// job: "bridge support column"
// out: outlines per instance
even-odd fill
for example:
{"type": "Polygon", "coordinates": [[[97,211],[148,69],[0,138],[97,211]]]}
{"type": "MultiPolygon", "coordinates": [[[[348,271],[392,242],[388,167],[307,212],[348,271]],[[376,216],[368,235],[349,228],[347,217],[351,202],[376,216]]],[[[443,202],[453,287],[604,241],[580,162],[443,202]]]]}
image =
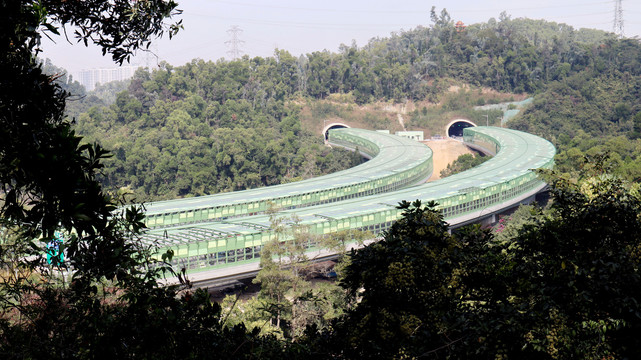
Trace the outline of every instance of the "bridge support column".
{"type": "Polygon", "coordinates": [[[489,226],[493,225],[496,221],[496,214],[492,214],[490,215],[485,217],[480,220],[480,223],[485,226],[489,226]]]}
{"type": "Polygon", "coordinates": [[[527,198],[520,201],[520,204],[525,205],[531,204],[535,202],[536,202],[536,194],[533,195],[527,198]]]}

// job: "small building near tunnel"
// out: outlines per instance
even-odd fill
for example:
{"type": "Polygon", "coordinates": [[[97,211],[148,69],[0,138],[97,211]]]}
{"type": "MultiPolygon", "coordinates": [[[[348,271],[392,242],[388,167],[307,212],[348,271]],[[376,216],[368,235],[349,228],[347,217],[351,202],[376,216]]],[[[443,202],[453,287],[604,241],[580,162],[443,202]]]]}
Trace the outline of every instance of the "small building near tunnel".
{"type": "Polygon", "coordinates": [[[395,133],[395,135],[403,137],[412,139],[418,141],[423,141],[424,139],[424,132],[422,131],[399,131],[395,133]]]}
{"type": "Polygon", "coordinates": [[[456,119],[449,123],[446,128],[446,132],[448,137],[453,138],[461,138],[463,135],[463,129],[470,127],[478,126],[472,122],[468,120],[462,119],[456,119]]]}

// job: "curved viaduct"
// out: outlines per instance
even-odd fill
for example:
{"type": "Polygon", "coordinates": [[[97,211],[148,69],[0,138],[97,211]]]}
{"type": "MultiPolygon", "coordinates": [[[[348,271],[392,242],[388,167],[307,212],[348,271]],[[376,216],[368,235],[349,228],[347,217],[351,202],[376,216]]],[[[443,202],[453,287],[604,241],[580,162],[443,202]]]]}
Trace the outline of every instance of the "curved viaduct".
{"type": "MultiPolygon", "coordinates": [[[[367,144],[378,143],[367,150],[374,154],[372,161],[345,171],[345,175],[362,176],[360,186],[370,186],[370,190],[348,193],[339,193],[330,181],[340,181],[340,176],[332,178],[333,174],[318,178],[330,190],[319,188],[312,182],[313,192],[308,191],[295,196],[302,198],[312,196],[318,192],[331,191],[332,200],[312,202],[302,207],[287,206],[297,201],[279,201],[286,206],[278,214],[288,218],[295,216],[311,235],[328,236],[335,232],[351,229],[369,230],[375,234],[383,233],[402,214],[395,206],[402,200],[436,201],[451,227],[461,226],[495,214],[531,199],[547,185],[534,174],[533,169],[552,167],[555,148],[548,141],[533,135],[513,130],[493,127],[472,127],[464,129],[463,140],[467,145],[495,156],[481,165],[467,171],[436,181],[415,186],[409,186],[424,179],[427,172],[431,173],[431,153],[415,142],[401,142],[397,136],[356,129],[330,130],[330,143],[339,146],[363,149],[367,144]],[[414,179],[394,187],[382,180],[390,174],[421,174],[415,176],[403,175],[405,179],[414,179]],[[416,159],[399,168],[389,165],[413,152],[421,152],[424,161],[416,159]],[[388,166],[375,171],[367,176],[359,172],[383,157],[388,166]],[[397,158],[387,156],[388,152],[397,154],[397,158]],[[384,147],[383,138],[390,142],[384,147]],[[399,152],[403,148],[412,150],[399,152]]],[[[264,191],[278,198],[272,186],[267,188],[203,197],[212,201],[225,201],[224,197],[233,195],[246,200],[246,205],[234,204],[243,215],[233,218],[216,218],[216,210],[211,221],[209,213],[201,216],[198,222],[182,222],[207,205],[195,205],[201,198],[183,199],[149,205],[150,216],[175,218],[175,224],[149,223],[151,228],[142,239],[174,250],[173,265],[186,268],[195,282],[203,282],[246,277],[258,271],[259,257],[264,244],[277,236],[270,227],[270,216],[259,213],[251,213],[253,197],[256,191],[264,191]],[[171,202],[173,210],[182,209],[166,215],[161,214],[166,204],[171,202]]],[[[331,255],[310,238],[307,245],[310,256],[316,258],[331,255]]],[[[294,186],[300,183],[291,183],[281,187],[294,186]]],[[[280,240],[287,240],[281,233],[280,240]]]]}
{"type": "Polygon", "coordinates": [[[268,210],[271,206],[285,210],[331,203],[352,198],[392,191],[421,183],[428,179],[432,173],[432,152],[430,148],[410,139],[359,129],[351,129],[337,132],[331,140],[334,145],[354,150],[358,149],[363,156],[371,160],[353,168],[319,177],[291,183],[227,193],[151,203],[146,208],[146,224],[149,229],[173,227],[183,225],[225,220],[261,214],[268,210]]]}

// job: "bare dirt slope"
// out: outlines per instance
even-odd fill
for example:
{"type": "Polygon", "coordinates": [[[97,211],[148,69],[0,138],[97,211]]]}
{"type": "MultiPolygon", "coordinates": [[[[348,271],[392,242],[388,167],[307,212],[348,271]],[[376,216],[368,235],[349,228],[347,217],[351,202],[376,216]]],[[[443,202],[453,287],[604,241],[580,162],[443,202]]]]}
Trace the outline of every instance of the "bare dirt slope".
{"type": "Polygon", "coordinates": [[[458,141],[450,139],[445,139],[441,140],[437,140],[425,141],[424,143],[432,149],[433,153],[433,160],[434,168],[432,177],[427,181],[432,181],[440,179],[440,172],[447,167],[447,165],[457,159],[460,155],[467,154],[473,154],[473,151],[471,150],[462,143],[458,141]]]}

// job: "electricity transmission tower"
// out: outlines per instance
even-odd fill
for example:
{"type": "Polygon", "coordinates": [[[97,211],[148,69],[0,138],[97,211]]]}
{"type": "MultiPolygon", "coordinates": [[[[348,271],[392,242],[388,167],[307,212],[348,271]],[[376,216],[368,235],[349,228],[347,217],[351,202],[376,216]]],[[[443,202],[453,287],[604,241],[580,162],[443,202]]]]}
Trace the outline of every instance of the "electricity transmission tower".
{"type": "Polygon", "coordinates": [[[615,0],[615,10],[613,26],[613,30],[616,35],[621,38],[624,36],[624,24],[623,17],[622,0],[615,0]]]}
{"type": "Polygon", "coordinates": [[[232,38],[224,43],[231,47],[227,52],[233,60],[237,59],[241,56],[241,51],[239,48],[245,41],[240,40],[238,36],[243,30],[236,25],[235,25],[230,28],[227,32],[232,38]]]}

